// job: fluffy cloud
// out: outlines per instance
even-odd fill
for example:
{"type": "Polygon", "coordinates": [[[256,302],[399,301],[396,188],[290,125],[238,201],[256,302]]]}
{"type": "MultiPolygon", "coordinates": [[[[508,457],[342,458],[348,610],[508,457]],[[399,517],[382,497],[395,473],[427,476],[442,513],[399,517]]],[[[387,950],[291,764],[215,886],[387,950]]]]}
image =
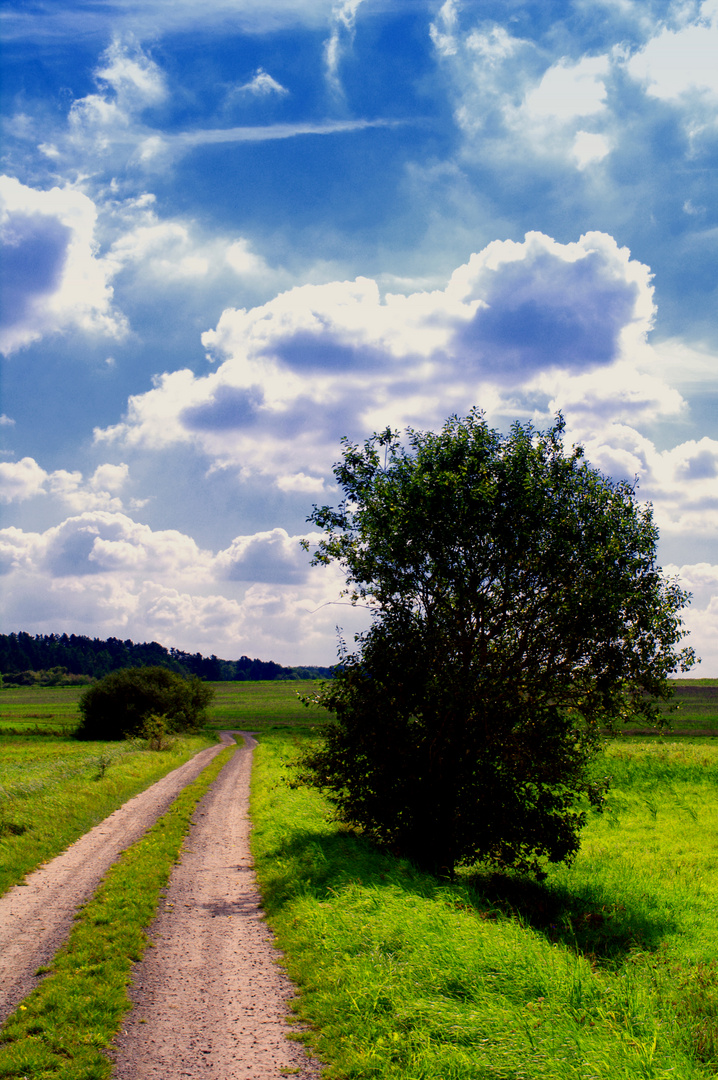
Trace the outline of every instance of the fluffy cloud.
{"type": "Polygon", "coordinates": [[[25,500],[45,491],[48,474],[38,464],[35,460],[29,457],[25,457],[17,462],[6,462],[0,463],[0,501],[7,504],[12,502],[25,500]]]}
{"type": "Polygon", "coordinates": [[[718,565],[703,563],[679,565],[673,564],[664,566],[664,572],[671,577],[676,576],[682,587],[692,593],[691,603],[684,613],[685,629],[689,631],[694,642],[700,644],[698,651],[702,662],[700,668],[693,670],[696,675],[712,675],[718,668],[718,565]]]}
{"type": "Polygon", "coordinates": [[[713,100],[713,108],[718,102],[718,66],[715,59],[718,54],[718,8],[713,0],[708,0],[700,6],[697,20],[676,29],[665,27],[629,59],[627,67],[632,77],[644,83],[648,94],[666,101],[674,101],[686,95],[696,96],[709,95],[713,100]]]}
{"type": "Polygon", "coordinates": [[[153,578],[164,583],[206,583],[212,580],[212,555],[200,549],[191,538],[174,530],[154,531],[121,513],[97,510],[71,517],[42,533],[22,533],[17,529],[0,530],[0,543],[5,566],[18,571],[49,574],[54,578],[82,579],[88,576],[96,576],[153,578]]]}
{"type": "Polygon", "coordinates": [[[430,29],[436,53],[452,79],[455,121],[466,136],[464,154],[505,168],[508,155],[531,155],[543,170],[572,165],[581,172],[601,161],[635,134],[634,125],[641,113],[640,98],[625,99],[626,76],[639,86],[648,102],[659,100],[679,109],[691,139],[717,125],[718,77],[715,58],[718,47],[718,11],[714,0],[707,0],[699,7],[689,4],[672,6],[673,26],[661,25],[657,33],[654,19],[630,3],[604,4],[612,8],[614,41],[604,39],[603,52],[556,56],[556,41],[531,41],[511,36],[503,26],[483,22],[472,29],[462,25],[461,8],[454,0],[446,0],[430,29]],[[630,36],[639,45],[625,45],[627,24],[631,26],[630,36]]]}
{"type": "MultiPolygon", "coordinates": [[[[647,409],[677,404],[659,390],[658,379],[638,379],[632,369],[624,372],[626,355],[644,346],[654,311],[649,271],[606,235],[592,232],[574,244],[561,244],[535,232],[522,243],[494,242],[455,271],[444,290],[382,296],[376,282],[368,279],[297,287],[254,309],[225,310],[216,329],[202,338],[218,369],[203,378],[185,370],[159,376],[152,391],[131,397],[125,421],[95,434],[98,442],[117,441],[131,447],[165,447],[180,442],[193,443],[219,465],[268,476],[283,490],[320,490],[343,433],[358,438],[377,427],[441,422],[448,413],[479,403],[490,409],[511,400],[519,383],[549,399],[558,380],[565,389],[575,379],[597,369],[611,369],[613,400],[627,379],[635,408],[643,392],[650,394],[647,409]]],[[[607,397],[605,380],[597,379],[593,392],[607,397]]]]}
{"type": "MultiPolygon", "coordinates": [[[[260,477],[288,495],[304,494],[331,501],[334,493],[331,472],[343,434],[358,440],[386,426],[438,426],[449,415],[480,405],[495,425],[522,417],[544,426],[559,409],[568,420],[568,440],[582,443],[592,464],[616,478],[640,478],[640,497],[652,500],[661,532],[673,540],[688,535],[710,539],[718,530],[718,500],[715,496],[718,444],[714,440],[684,441],[669,449],[658,448],[644,432],[660,418],[684,424],[688,409],[682,395],[664,379],[667,360],[647,343],[654,314],[651,272],[605,234],[592,233],[566,245],[534,232],[522,242],[493,242],[454,272],[443,290],[383,295],[371,279],[297,287],[254,309],[226,309],[216,328],[202,337],[216,370],[202,377],[186,370],[160,375],[151,391],[131,397],[124,421],[96,433],[96,444],[119,443],[127,453],[166,450],[180,443],[192,446],[210,462],[210,471],[232,470],[240,481],[260,477]]],[[[301,567],[281,529],[238,540],[220,559],[223,580],[275,583],[278,574],[291,584],[301,567]]]]}
{"type": "MultiPolygon", "coordinates": [[[[284,529],[276,528],[270,531],[262,532],[249,536],[237,536],[229,548],[218,556],[217,565],[227,580],[275,583],[293,583],[303,581],[307,578],[307,557],[300,546],[297,537],[290,537],[284,529]]],[[[313,534],[308,534],[308,538],[316,540],[313,534]]]]}
{"type": "Polygon", "coordinates": [[[204,282],[208,284],[220,277],[266,280],[272,272],[263,259],[254,252],[247,238],[204,237],[194,222],[177,219],[161,219],[154,209],[154,195],[146,194],[114,208],[114,227],[120,234],[110,247],[105,261],[114,274],[124,271],[131,271],[135,285],[139,282],[164,289],[204,282]]]}
{"type": "Polygon", "coordinates": [[[42,533],[28,533],[16,528],[0,530],[0,571],[3,575],[4,631],[21,627],[39,633],[63,630],[146,639],[150,637],[186,649],[218,652],[228,658],[248,653],[289,663],[312,663],[335,652],[337,622],[343,623],[350,635],[366,622],[367,614],[340,601],[341,578],[335,570],[312,569],[296,538],[279,529],[236,538],[227,549],[214,553],[199,548],[192,538],[175,530],[153,530],[120,513],[94,512],[74,516],[42,533]]]}
{"type": "Polygon", "coordinates": [[[446,0],[431,28],[431,37],[438,55],[451,76],[454,88],[455,120],[468,140],[463,154],[471,156],[478,151],[483,164],[498,153],[498,164],[506,164],[507,145],[518,144],[515,151],[524,157],[527,151],[539,159],[559,159],[582,170],[607,156],[612,142],[603,129],[607,112],[607,84],[613,65],[609,55],[586,55],[577,60],[561,56],[546,68],[546,51],[532,41],[512,36],[503,25],[484,23],[468,31],[461,26],[459,6],[452,0],[446,0]]]}
{"type": "Polygon", "coordinates": [[[440,60],[445,64],[454,82],[456,99],[455,118],[458,125],[472,140],[490,130],[506,108],[518,108],[524,95],[536,82],[537,55],[534,43],[512,36],[502,25],[485,23],[467,32],[461,25],[459,4],[454,0],[446,0],[430,27],[430,36],[440,60]]]}
{"type": "Polygon", "coordinates": [[[39,191],[24,185],[14,178],[2,176],[0,180],[0,240],[3,248],[2,269],[3,308],[0,323],[0,350],[6,355],[51,333],[72,327],[117,338],[126,332],[125,320],[112,306],[113,289],[109,283],[114,269],[108,262],[97,256],[94,237],[97,214],[94,202],[80,191],[68,187],[39,191]]]}
{"type": "Polygon", "coordinates": [[[708,438],[687,441],[667,450],[659,450],[650,439],[628,424],[624,424],[612,419],[600,426],[579,416],[571,425],[569,435],[584,445],[588,461],[615,478],[640,479],[640,497],[653,503],[655,521],[663,538],[669,538],[712,541],[718,531],[718,496],[716,492],[716,477],[718,473],[718,441],[708,438]]]}
{"type": "Polygon", "coordinates": [[[568,63],[564,58],[547,70],[539,84],[530,90],[524,98],[523,109],[533,121],[549,119],[568,120],[590,116],[603,112],[606,107],[606,93],[605,80],[609,67],[608,57],[604,56],[594,57],[585,57],[576,63],[568,63]]]}
{"type": "Polygon", "coordinates": [[[99,91],[74,102],[69,113],[69,137],[72,144],[86,152],[90,150],[96,154],[104,154],[120,145],[134,142],[138,119],[145,110],[162,102],[168,94],[163,74],[157,65],[139,47],[126,44],[116,39],[103,55],[101,65],[93,72],[99,91]]]}
{"type": "Polygon", "coordinates": [[[79,471],[58,470],[48,473],[30,456],[17,461],[0,463],[0,503],[20,502],[39,496],[53,496],[61,500],[66,506],[75,511],[99,509],[108,510],[122,510],[122,502],[118,494],[129,479],[129,466],[124,463],[99,465],[87,481],[79,471]]]}

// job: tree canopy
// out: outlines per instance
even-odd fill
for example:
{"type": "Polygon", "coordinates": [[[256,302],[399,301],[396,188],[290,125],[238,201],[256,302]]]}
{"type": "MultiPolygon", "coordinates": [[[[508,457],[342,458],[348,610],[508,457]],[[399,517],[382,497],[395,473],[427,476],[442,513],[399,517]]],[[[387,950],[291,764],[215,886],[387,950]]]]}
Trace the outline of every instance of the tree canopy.
{"type": "Polygon", "coordinates": [[[408,430],[408,446],[389,428],[357,446],[344,439],[343,459],[333,470],[344,497],[338,507],[316,506],[308,519],[326,533],[312,554],[315,565],[338,561],[344,569],[351,602],[368,604],[375,618],[352,654],[343,646],[340,666],[316,700],[333,714],[319,747],[305,758],[305,778],[326,790],[340,818],[426,867],[452,871],[457,864],[482,859],[497,866],[541,872],[541,862],[570,860],[577,850],[588,804],[601,806],[606,784],[590,768],[604,730],[636,716],[655,723],[658,701],[670,697],[669,675],[694,663],[692,650],[679,647],[684,633],[679,615],[689,596],[656,565],[657,531],[650,508],[637,502],[635,484],[615,482],[588,465],[580,447],[564,449],[562,417],[544,432],[516,423],[507,436],[491,429],[476,409],[466,418],[451,417],[439,433],[408,430]]]}

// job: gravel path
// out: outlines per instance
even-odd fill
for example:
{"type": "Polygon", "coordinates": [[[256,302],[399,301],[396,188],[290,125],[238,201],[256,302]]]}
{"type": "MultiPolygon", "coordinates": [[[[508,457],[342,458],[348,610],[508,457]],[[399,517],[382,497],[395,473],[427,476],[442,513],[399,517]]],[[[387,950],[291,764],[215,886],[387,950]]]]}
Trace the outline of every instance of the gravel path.
{"type": "Polygon", "coordinates": [[[26,877],[26,885],[15,886],[0,898],[0,1023],[4,1021],[17,1005],[38,983],[37,968],[47,964],[68,938],[77,909],[94,894],[103,876],[122,851],[141,837],[169,807],[182,789],[196,778],[222,748],[235,740],[223,733],[219,744],[206,749],[125,804],[73,844],[62,854],[26,877]]]}
{"type": "Polygon", "coordinates": [[[236,752],[198,806],[180,862],[174,870],[160,912],[148,933],[156,947],[147,949],[143,961],[136,965],[130,995],[134,1004],[114,1047],[117,1080],[178,1080],[183,1077],[200,1077],[204,1080],[269,1080],[290,1074],[306,1080],[320,1076],[319,1066],[309,1060],[301,1044],[288,1040],[288,1003],[295,992],[278,963],[279,955],[264,924],[249,851],[249,783],[254,739],[244,732],[245,745],[236,752]]]}

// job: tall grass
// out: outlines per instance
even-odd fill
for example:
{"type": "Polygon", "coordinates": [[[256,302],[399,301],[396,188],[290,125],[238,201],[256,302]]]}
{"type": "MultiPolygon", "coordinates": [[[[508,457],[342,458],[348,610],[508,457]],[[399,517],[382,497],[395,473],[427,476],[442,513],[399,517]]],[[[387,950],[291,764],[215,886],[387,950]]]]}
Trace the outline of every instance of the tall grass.
{"type": "Polygon", "coordinates": [[[715,1075],[718,1065],[718,948],[716,860],[718,748],[708,744],[615,743],[600,765],[615,777],[609,812],[590,821],[580,855],[572,868],[553,868],[545,885],[470,870],[453,883],[438,882],[327,821],[322,799],[314,792],[283,783],[301,737],[275,731],[263,737],[257,753],[253,792],[254,852],[269,918],[301,990],[298,1011],[312,1025],[310,1038],[334,1077],[427,1080],[554,1080],[607,1077],[628,1080],[694,1080],[715,1075]]]}
{"type": "Polygon", "coordinates": [[[131,743],[78,743],[68,738],[3,735],[0,739],[0,895],[41,863],[55,856],[127,800],[182,764],[204,747],[215,743],[214,736],[195,736],[178,739],[171,751],[160,753],[141,750],[131,743]]]}

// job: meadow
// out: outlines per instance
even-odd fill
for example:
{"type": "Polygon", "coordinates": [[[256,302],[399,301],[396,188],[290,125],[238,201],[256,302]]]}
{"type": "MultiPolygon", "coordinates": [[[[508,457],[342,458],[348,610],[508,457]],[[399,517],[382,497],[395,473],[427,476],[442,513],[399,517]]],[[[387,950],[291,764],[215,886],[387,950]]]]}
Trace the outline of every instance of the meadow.
{"type": "MultiPolygon", "coordinates": [[[[706,736],[621,737],[610,742],[595,768],[613,778],[607,810],[590,816],[578,858],[571,867],[552,867],[542,884],[473,867],[444,882],[418,872],[407,862],[376,850],[331,820],[320,794],[292,784],[293,762],[321,717],[297,697],[315,690],[316,683],[219,683],[210,721],[213,728],[245,728],[259,733],[252,793],[253,848],[268,918],[300,991],[295,1012],[308,1027],[297,1036],[308,1040],[335,1080],[545,1080],[616,1078],[620,1080],[691,1080],[718,1075],[718,742],[706,736]]],[[[21,804],[39,820],[42,800],[48,798],[48,822],[64,817],[82,786],[95,797],[137,757],[168,770],[168,755],[124,748],[121,744],[76,744],[65,735],[30,734],[50,728],[68,732],[76,720],[77,690],[20,688],[0,693],[0,783],[13,794],[11,824],[21,804]],[[3,735],[3,729],[25,727],[26,735],[3,735]],[[102,754],[118,755],[102,773],[102,754]]],[[[683,707],[673,719],[675,731],[718,732],[718,680],[693,680],[679,692],[683,707]]],[[[64,1076],[64,1072],[18,1071],[24,1027],[15,1020],[8,1026],[8,1076],[64,1076]]],[[[3,857],[38,827],[6,832],[0,843],[3,857]]],[[[137,790],[151,781],[136,772],[131,781],[137,790]]],[[[59,1002],[64,993],[61,977],[53,993],[59,1002]]],[[[81,1069],[72,1076],[99,1076],[81,1069]]]]}
{"type": "Polygon", "coordinates": [[[162,753],[151,752],[134,743],[101,742],[79,743],[70,737],[79,719],[76,703],[83,688],[68,687],[40,688],[13,687],[0,690],[0,895],[43,862],[56,855],[138,792],[143,790],[216,740],[212,731],[177,739],[171,749],[162,753]]]}
{"type": "Polygon", "coordinates": [[[69,735],[79,723],[77,703],[85,687],[23,687],[5,686],[0,691],[0,738],[13,734],[18,735],[40,734],[60,736],[69,735]]]}

